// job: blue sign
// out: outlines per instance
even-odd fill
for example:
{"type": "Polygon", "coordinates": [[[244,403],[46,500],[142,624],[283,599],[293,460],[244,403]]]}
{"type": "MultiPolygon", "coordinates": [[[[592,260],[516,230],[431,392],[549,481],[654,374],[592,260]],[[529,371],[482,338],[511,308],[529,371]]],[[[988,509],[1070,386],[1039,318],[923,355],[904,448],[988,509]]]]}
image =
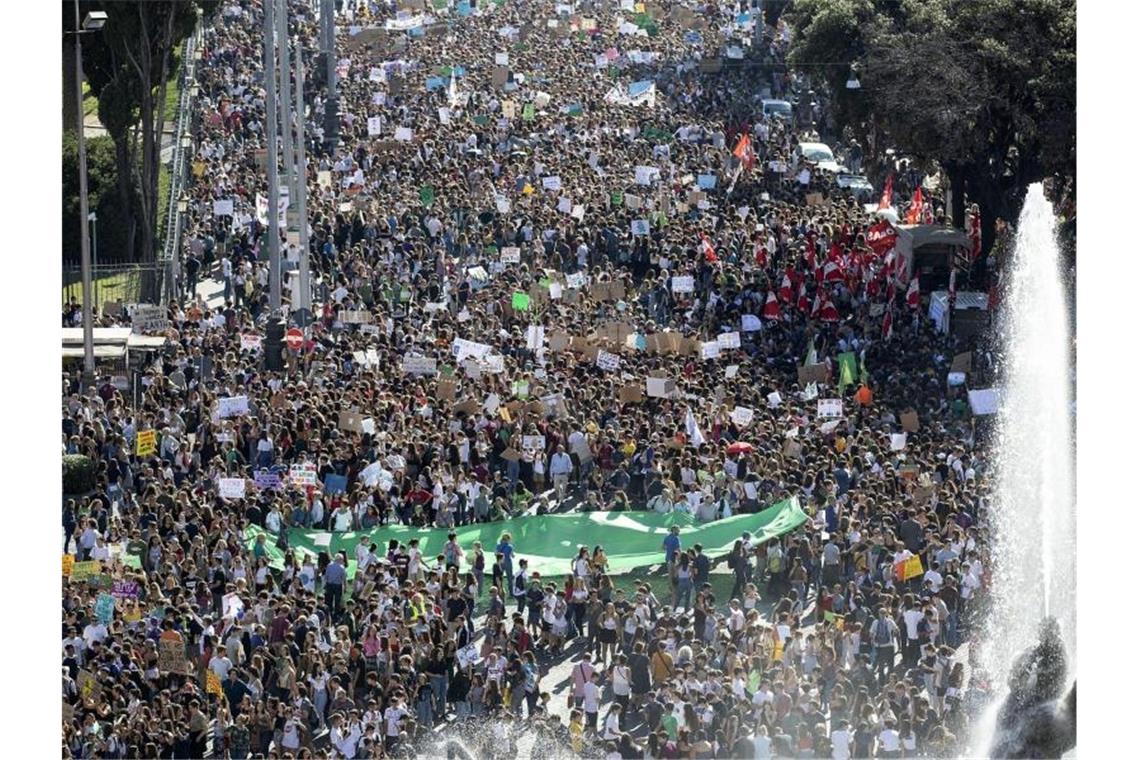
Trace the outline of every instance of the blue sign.
{"type": "Polygon", "coordinates": [[[446,86],[446,80],[441,77],[430,77],[426,83],[426,88],[429,92],[446,86]]]}
{"type": "Polygon", "coordinates": [[[635,82],[630,85],[628,91],[629,97],[634,98],[643,94],[651,89],[654,84],[652,80],[642,80],[644,81],[635,82]]]}
{"type": "Polygon", "coordinates": [[[102,593],[98,598],[95,605],[95,613],[97,618],[103,623],[109,625],[113,621],[115,606],[115,600],[110,594],[102,593]]]}
{"type": "Polygon", "coordinates": [[[347,488],[347,477],[330,473],[325,476],[324,484],[326,494],[331,495],[341,493],[345,493],[347,488]]]}
{"type": "Polygon", "coordinates": [[[459,16],[464,17],[469,17],[472,13],[472,9],[469,2],[466,0],[460,0],[457,5],[457,11],[459,16]]]}
{"type": "Polygon", "coordinates": [[[698,176],[698,186],[702,189],[712,189],[716,187],[717,182],[717,178],[715,174],[702,174],[698,176]]]}

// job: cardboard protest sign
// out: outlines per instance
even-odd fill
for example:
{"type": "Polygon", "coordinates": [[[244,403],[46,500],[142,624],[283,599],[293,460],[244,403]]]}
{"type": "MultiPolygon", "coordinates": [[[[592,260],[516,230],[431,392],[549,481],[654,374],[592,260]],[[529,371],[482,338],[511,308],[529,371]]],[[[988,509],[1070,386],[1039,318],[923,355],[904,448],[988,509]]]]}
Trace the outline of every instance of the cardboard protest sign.
{"type": "Polygon", "coordinates": [[[339,320],[347,324],[362,324],[371,323],[372,319],[372,314],[365,310],[343,310],[339,312],[339,320]]]}
{"type": "Polygon", "coordinates": [[[188,662],[184,643],[180,640],[160,638],[158,642],[158,668],[161,672],[186,674],[188,662]]]}
{"type": "Polygon", "coordinates": [[[950,369],[951,372],[959,372],[969,374],[972,370],[972,352],[963,352],[954,356],[950,369]]]}
{"type": "Polygon", "coordinates": [[[641,387],[635,384],[629,384],[622,387],[619,392],[619,402],[623,404],[628,403],[639,403],[643,401],[644,397],[643,391],[641,387]]]}
{"type": "Polygon", "coordinates": [[[908,432],[917,432],[919,428],[919,418],[917,412],[911,408],[902,413],[900,420],[902,428],[908,432]]]}
{"type": "Polygon", "coordinates": [[[816,206],[823,205],[823,196],[819,193],[808,193],[805,198],[806,204],[809,206],[816,206]]]}
{"type": "Polygon", "coordinates": [[[810,365],[797,367],[797,377],[799,385],[805,386],[811,383],[825,383],[828,378],[828,370],[826,364],[821,363],[810,365]]]}
{"type": "Polygon", "coordinates": [[[458,385],[456,381],[448,379],[439,379],[436,385],[436,398],[441,401],[454,401],[456,398],[458,385]]]}

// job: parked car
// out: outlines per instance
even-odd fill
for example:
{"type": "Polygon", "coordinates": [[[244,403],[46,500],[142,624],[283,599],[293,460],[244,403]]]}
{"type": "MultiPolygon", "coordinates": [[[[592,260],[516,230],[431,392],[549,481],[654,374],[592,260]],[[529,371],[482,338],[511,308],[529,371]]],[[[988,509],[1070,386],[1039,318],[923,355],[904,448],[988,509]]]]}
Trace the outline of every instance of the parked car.
{"type": "Polygon", "coordinates": [[[763,116],[769,117],[773,116],[784,121],[791,122],[793,114],[792,104],[786,100],[764,99],[761,102],[763,116]]]}
{"type": "Polygon", "coordinates": [[[808,142],[800,142],[797,147],[795,152],[797,156],[823,170],[835,173],[840,173],[843,169],[836,160],[831,148],[822,143],[808,142]]]}
{"type": "Polygon", "coordinates": [[[852,192],[856,198],[861,201],[867,201],[873,198],[875,194],[874,188],[865,176],[846,173],[840,173],[835,176],[836,185],[840,188],[852,192]]]}

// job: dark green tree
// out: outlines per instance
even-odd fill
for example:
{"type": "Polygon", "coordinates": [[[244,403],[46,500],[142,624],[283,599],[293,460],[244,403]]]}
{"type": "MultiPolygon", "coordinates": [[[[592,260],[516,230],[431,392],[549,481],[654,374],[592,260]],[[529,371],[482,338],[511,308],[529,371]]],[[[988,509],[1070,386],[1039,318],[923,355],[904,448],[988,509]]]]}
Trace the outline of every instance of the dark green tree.
{"type": "Polygon", "coordinates": [[[956,199],[951,214],[956,225],[964,222],[963,198],[967,195],[982,208],[983,248],[990,249],[996,217],[1014,218],[1027,184],[1054,176],[1075,176],[1076,15],[1075,0],[797,0],[785,15],[793,27],[792,61],[815,74],[822,72],[835,101],[838,121],[866,140],[876,153],[889,146],[944,169],[956,199]],[[843,86],[852,63],[857,65],[863,89],[847,92],[843,86]],[[815,62],[838,64],[812,69],[815,62]]]}

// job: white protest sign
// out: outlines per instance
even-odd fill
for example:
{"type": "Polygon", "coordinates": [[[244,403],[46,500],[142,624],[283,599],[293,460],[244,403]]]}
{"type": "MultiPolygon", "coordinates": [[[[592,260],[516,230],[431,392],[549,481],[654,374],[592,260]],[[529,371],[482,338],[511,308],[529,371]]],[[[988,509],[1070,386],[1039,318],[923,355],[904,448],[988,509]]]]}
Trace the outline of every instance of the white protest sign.
{"type": "Polygon", "coordinates": [[[563,294],[563,286],[558,281],[552,281],[549,288],[550,298],[553,300],[561,299],[563,294]]]}
{"type": "Polygon", "coordinates": [[[969,390],[968,394],[970,406],[973,414],[979,416],[994,414],[998,411],[1000,400],[1000,392],[996,387],[987,389],[969,390]]]}
{"type": "Polygon", "coordinates": [[[526,344],[527,348],[532,350],[536,350],[542,347],[544,340],[544,327],[541,325],[528,325],[526,344]]]}
{"type": "Polygon", "coordinates": [[[260,348],[262,340],[260,335],[253,333],[242,333],[240,339],[240,346],[242,350],[256,350],[260,348]]]}
{"type": "Polygon", "coordinates": [[[294,485],[305,487],[316,486],[317,482],[317,474],[316,465],[311,464],[294,464],[290,466],[289,475],[290,482],[294,485]]]}
{"type": "Polygon", "coordinates": [[[495,54],[495,64],[499,66],[509,66],[509,53],[505,52],[500,52],[495,54]]]}
{"type": "Polygon", "coordinates": [[[674,293],[688,293],[694,291],[694,277],[690,276],[682,276],[676,275],[671,278],[671,288],[674,293]]]}
{"type": "Polygon", "coordinates": [[[741,345],[739,332],[733,331],[734,332],[722,333],[717,336],[717,341],[722,349],[729,349],[740,348],[741,345]]]}
{"type": "Polygon", "coordinates": [[[521,262],[521,253],[520,248],[512,246],[507,246],[502,249],[500,255],[500,261],[505,264],[517,264],[521,262]]]}
{"type": "Polygon", "coordinates": [[[739,371],[739,365],[734,364],[726,367],[725,370],[725,379],[733,379],[738,375],[739,371]]]}
{"type": "Polygon", "coordinates": [[[817,416],[825,418],[833,418],[842,416],[842,399],[820,399],[817,403],[817,416]]]}
{"type": "Polygon", "coordinates": [[[566,287],[572,289],[579,289],[585,286],[587,281],[585,273],[579,272],[566,275],[566,287]]]}
{"type": "Polygon", "coordinates": [[[218,416],[221,418],[226,418],[248,414],[249,409],[247,396],[239,396],[220,398],[218,401],[218,416]]]}
{"type": "Polygon", "coordinates": [[[246,482],[244,478],[218,478],[218,494],[223,498],[242,498],[245,496],[246,482]]]}
{"type": "Polygon", "coordinates": [[[232,198],[229,199],[215,200],[213,203],[213,216],[234,216],[234,203],[232,198]]]}
{"type": "Polygon", "coordinates": [[[456,338],[452,344],[452,353],[456,360],[461,362],[468,357],[472,357],[482,360],[486,358],[492,350],[492,346],[464,339],[456,338]]]}
{"type": "Polygon", "coordinates": [[[561,176],[555,175],[543,177],[542,184],[544,190],[555,191],[561,190],[562,185],[560,177],[561,176]]]}
{"type": "Polygon", "coordinates": [[[648,220],[644,219],[631,220],[631,231],[633,235],[638,236],[648,235],[650,231],[650,226],[648,220]]]}
{"type": "Polygon", "coordinates": [[[402,363],[402,370],[405,374],[422,375],[434,375],[437,371],[437,362],[435,358],[411,355],[404,355],[402,363]]]}
{"type": "Polygon", "coordinates": [[[890,449],[893,451],[900,451],[905,449],[907,441],[907,432],[891,434],[890,439],[890,449]]]}
{"type": "Polygon", "coordinates": [[[754,417],[754,410],[748,407],[736,406],[731,414],[731,418],[734,424],[740,427],[746,427],[751,423],[754,417]]]}
{"type": "Polygon", "coordinates": [[[413,138],[413,134],[411,128],[405,127],[398,127],[395,132],[395,138],[397,141],[410,142],[413,138]]]}
{"type": "Polygon", "coordinates": [[[596,365],[600,368],[607,371],[612,371],[617,370],[620,366],[620,356],[610,353],[604,350],[599,350],[596,360],[596,365]]]}
{"type": "Polygon", "coordinates": [[[741,330],[745,332],[754,332],[762,330],[762,324],[760,320],[756,315],[748,314],[744,314],[741,318],[741,330]]]}
{"type": "Polygon", "coordinates": [[[545,436],[541,435],[524,435],[522,438],[522,446],[524,450],[539,451],[544,451],[546,447],[546,443],[545,436]]]}
{"type": "Polygon", "coordinates": [[[645,166],[635,166],[635,180],[637,185],[651,185],[655,181],[658,171],[655,167],[645,166]]]}
{"type": "Polygon", "coordinates": [[[561,197],[557,205],[557,209],[559,212],[569,214],[572,210],[572,202],[570,198],[566,197],[561,197]]]}
{"type": "Polygon", "coordinates": [[[373,116],[368,118],[367,122],[368,136],[377,136],[381,134],[382,128],[382,119],[378,116],[373,116]]]}
{"type": "Polygon", "coordinates": [[[676,390],[676,385],[674,380],[666,378],[647,377],[646,382],[646,393],[649,397],[660,398],[666,398],[671,396],[676,390]]]}
{"type": "Polygon", "coordinates": [[[715,359],[719,356],[721,348],[719,342],[714,340],[715,341],[701,342],[701,355],[704,360],[715,359]]]}
{"type": "Polygon", "coordinates": [[[778,391],[774,391],[769,393],[767,397],[769,407],[774,409],[779,407],[782,402],[782,397],[778,391]]]}

